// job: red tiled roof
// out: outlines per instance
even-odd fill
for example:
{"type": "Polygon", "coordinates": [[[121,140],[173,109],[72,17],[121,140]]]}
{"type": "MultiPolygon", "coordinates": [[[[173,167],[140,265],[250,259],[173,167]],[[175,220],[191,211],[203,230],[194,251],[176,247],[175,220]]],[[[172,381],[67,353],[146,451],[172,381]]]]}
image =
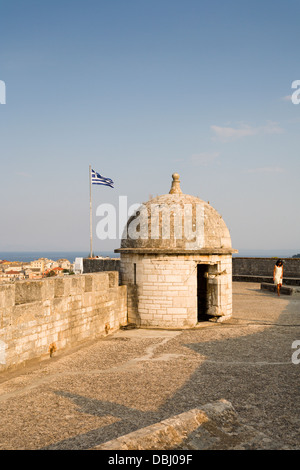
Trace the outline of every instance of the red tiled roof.
{"type": "Polygon", "coordinates": [[[52,271],[63,271],[63,268],[57,267],[56,267],[52,269],[51,268],[44,272],[44,274],[47,274],[52,271]]]}

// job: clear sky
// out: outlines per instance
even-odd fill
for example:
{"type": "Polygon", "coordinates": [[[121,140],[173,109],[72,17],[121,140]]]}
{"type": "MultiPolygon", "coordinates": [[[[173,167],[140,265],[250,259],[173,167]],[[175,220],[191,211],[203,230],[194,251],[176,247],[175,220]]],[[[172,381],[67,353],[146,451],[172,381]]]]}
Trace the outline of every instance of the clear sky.
{"type": "MultiPolygon", "coordinates": [[[[1,157],[0,214],[1,225],[0,250],[89,250],[89,163],[97,171],[115,181],[115,188],[93,187],[94,230],[97,223],[96,208],[102,203],[118,204],[119,196],[128,196],[128,205],[146,201],[149,197],[169,192],[172,172],[180,173],[182,191],[210,202],[222,215],[231,232],[233,247],[239,249],[294,249],[300,252],[299,183],[300,174],[299,145],[300,107],[290,100],[292,82],[299,79],[300,4],[298,0],[208,0],[0,0],[0,79],[6,84],[6,104],[0,104],[0,153],[1,157]]],[[[119,247],[119,240],[98,240],[94,232],[94,250],[104,251],[119,247]]]]}

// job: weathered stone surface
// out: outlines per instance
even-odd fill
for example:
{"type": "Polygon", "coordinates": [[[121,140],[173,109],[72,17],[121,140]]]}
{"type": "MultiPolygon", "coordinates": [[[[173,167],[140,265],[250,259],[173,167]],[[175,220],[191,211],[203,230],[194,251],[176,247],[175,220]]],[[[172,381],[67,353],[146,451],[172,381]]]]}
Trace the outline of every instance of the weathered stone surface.
{"type": "Polygon", "coordinates": [[[0,382],[0,450],[32,449],[81,450],[90,449],[134,432],[204,407],[222,398],[230,402],[234,408],[238,422],[234,425],[234,414],[217,423],[217,413],[213,416],[206,410],[209,420],[187,435],[180,445],[183,450],[215,445],[222,449],[257,448],[272,448],[276,441],[276,449],[299,450],[300,403],[299,398],[300,381],[299,364],[292,361],[292,354],[297,360],[300,356],[293,345],[295,340],[300,339],[299,315],[300,307],[300,294],[279,297],[274,293],[260,290],[260,284],[233,283],[233,317],[226,322],[219,324],[205,323],[192,329],[178,330],[148,329],[124,329],[70,350],[59,350],[46,360],[20,369],[1,373],[0,382]],[[262,441],[254,436],[262,436],[262,441]]]}
{"type": "Polygon", "coordinates": [[[130,249],[167,250],[173,249],[183,251],[187,250],[193,241],[197,244],[192,247],[196,250],[209,249],[212,251],[219,249],[227,250],[227,253],[232,251],[230,232],[221,216],[214,208],[204,201],[196,197],[185,194],[166,194],[152,199],[141,206],[147,215],[147,223],[143,228],[146,234],[146,237],[134,239],[127,232],[130,225],[140,218],[140,212],[133,216],[128,220],[127,227],[124,233],[121,244],[121,250],[116,250],[117,252],[126,249],[130,249]],[[187,237],[184,228],[184,207],[190,206],[192,210],[191,221],[191,225],[194,231],[198,228],[199,222],[197,219],[197,207],[201,207],[204,212],[204,222],[203,233],[200,234],[196,232],[195,240],[187,237]],[[176,230],[179,220],[183,220],[182,225],[182,235],[180,239],[176,234],[176,230]],[[156,219],[153,213],[153,208],[161,212],[162,216],[156,219]],[[170,232],[170,236],[163,237],[163,230],[170,232]],[[175,219],[173,215],[170,218],[168,213],[175,214],[175,219]],[[158,236],[153,236],[154,231],[157,232],[158,236]],[[154,225],[155,220],[159,221],[154,225]]]}
{"type": "Polygon", "coordinates": [[[223,450],[277,449],[278,444],[262,433],[247,425],[242,424],[235,410],[229,401],[222,399],[216,402],[210,403],[198,409],[191,410],[128,434],[90,449],[93,450],[223,450]]]}
{"type": "MultiPolygon", "coordinates": [[[[267,283],[272,284],[273,282],[273,276],[246,275],[245,275],[236,274],[232,276],[233,281],[238,282],[242,282],[261,283],[267,283]]],[[[288,286],[300,286],[300,278],[292,278],[284,277],[284,284],[288,286]]]]}
{"type": "Polygon", "coordinates": [[[43,285],[42,281],[23,281],[21,282],[17,282],[14,284],[15,292],[15,305],[42,300],[43,294],[43,285]]]}
{"type": "Polygon", "coordinates": [[[0,340],[4,346],[4,353],[0,365],[0,371],[18,367],[31,359],[42,359],[49,357],[50,345],[55,345],[55,352],[67,347],[71,347],[83,341],[90,340],[117,330],[121,324],[127,324],[127,292],[125,286],[118,286],[118,272],[105,272],[91,274],[66,277],[60,279],[47,278],[40,281],[19,281],[10,286],[0,285],[0,340]]]}
{"type": "Polygon", "coordinates": [[[100,272],[107,271],[119,271],[120,265],[120,259],[118,258],[103,258],[105,259],[99,258],[84,258],[83,261],[83,272],[86,273],[100,272]]]}
{"type": "Polygon", "coordinates": [[[185,328],[194,326],[198,323],[197,308],[197,263],[205,263],[209,264],[208,291],[207,303],[209,316],[228,318],[232,312],[232,288],[231,255],[201,255],[194,253],[193,256],[188,254],[173,255],[163,254],[146,254],[122,254],[120,275],[121,274],[122,283],[128,286],[128,320],[141,326],[152,327],[176,327],[185,328]],[[136,279],[134,279],[134,265],[136,266],[135,273],[136,279]]]}
{"type": "MultiPolygon", "coordinates": [[[[277,258],[271,258],[239,257],[233,257],[233,276],[243,275],[244,276],[269,276],[273,278],[273,271],[277,258]]],[[[284,277],[291,278],[296,278],[300,279],[300,258],[281,258],[284,262],[284,269],[283,273],[284,277]]],[[[253,278],[252,282],[261,282],[254,279],[253,278]]]]}
{"type": "MultiPolygon", "coordinates": [[[[280,292],[282,294],[288,295],[292,295],[295,293],[300,291],[300,287],[295,287],[282,285],[280,292]]],[[[261,283],[261,289],[263,290],[267,290],[272,292],[276,292],[277,290],[277,286],[271,283],[261,283]]]]}

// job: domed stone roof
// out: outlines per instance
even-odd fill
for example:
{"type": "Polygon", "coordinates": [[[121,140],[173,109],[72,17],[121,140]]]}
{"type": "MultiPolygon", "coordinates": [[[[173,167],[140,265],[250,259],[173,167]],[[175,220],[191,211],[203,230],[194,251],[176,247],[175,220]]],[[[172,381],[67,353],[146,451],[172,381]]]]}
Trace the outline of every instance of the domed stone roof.
{"type": "Polygon", "coordinates": [[[208,203],[194,196],[183,194],[180,187],[179,175],[174,172],[170,193],[153,198],[142,205],[128,221],[121,242],[121,249],[115,252],[158,253],[186,253],[190,252],[211,253],[231,253],[237,251],[232,249],[230,233],[221,215],[208,203]]]}

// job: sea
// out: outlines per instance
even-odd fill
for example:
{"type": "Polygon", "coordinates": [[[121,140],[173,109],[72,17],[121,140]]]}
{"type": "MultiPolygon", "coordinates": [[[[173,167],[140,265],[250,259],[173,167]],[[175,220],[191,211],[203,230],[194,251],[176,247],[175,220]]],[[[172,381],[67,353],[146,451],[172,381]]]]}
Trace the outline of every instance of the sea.
{"type": "MultiPolygon", "coordinates": [[[[66,259],[73,263],[78,256],[84,258],[89,257],[89,253],[86,251],[44,251],[0,251],[0,260],[28,262],[42,258],[47,258],[55,261],[59,259],[66,259]]],[[[300,254],[300,248],[298,249],[284,249],[262,250],[245,250],[241,249],[238,253],[233,254],[233,257],[255,257],[288,258],[298,254],[300,254]]],[[[95,256],[105,257],[118,258],[119,254],[112,251],[104,251],[102,252],[96,252],[95,256]]]]}
{"type": "MultiPolygon", "coordinates": [[[[1,252],[0,250],[0,260],[15,261],[25,262],[24,263],[36,260],[40,258],[47,258],[51,260],[56,261],[60,259],[66,259],[73,263],[74,263],[76,257],[83,258],[89,257],[89,253],[86,251],[5,251],[1,252]]],[[[120,255],[113,252],[97,252],[94,256],[107,257],[118,258],[120,255]]]]}

